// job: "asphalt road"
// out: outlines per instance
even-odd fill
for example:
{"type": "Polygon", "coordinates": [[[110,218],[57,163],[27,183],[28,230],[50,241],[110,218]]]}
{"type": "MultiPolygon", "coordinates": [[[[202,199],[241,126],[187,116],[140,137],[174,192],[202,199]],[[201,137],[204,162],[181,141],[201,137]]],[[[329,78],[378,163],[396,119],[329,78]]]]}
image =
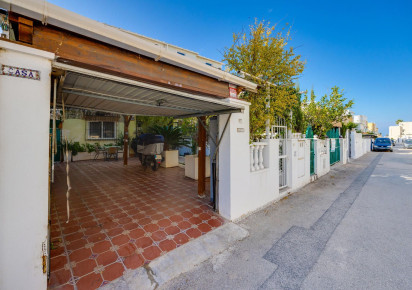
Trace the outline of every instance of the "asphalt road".
{"type": "Polygon", "coordinates": [[[251,232],[249,237],[235,244],[229,249],[197,266],[191,271],[182,275],[161,287],[165,289],[412,289],[412,151],[396,147],[394,152],[370,153],[347,165],[333,167],[330,173],[305,187],[287,198],[237,223],[251,232]]]}

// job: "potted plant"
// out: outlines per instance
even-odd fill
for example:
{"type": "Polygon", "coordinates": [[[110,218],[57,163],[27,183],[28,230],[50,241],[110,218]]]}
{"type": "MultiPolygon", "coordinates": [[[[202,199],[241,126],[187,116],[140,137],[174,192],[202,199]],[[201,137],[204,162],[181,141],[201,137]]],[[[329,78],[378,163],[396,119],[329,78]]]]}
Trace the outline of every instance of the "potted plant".
{"type": "Polygon", "coordinates": [[[182,131],[180,127],[173,127],[172,125],[158,126],[160,125],[155,125],[150,128],[150,132],[156,134],[164,136],[164,150],[162,154],[164,160],[161,165],[163,167],[174,167],[179,165],[178,158],[179,154],[178,153],[178,146],[187,146],[188,142],[183,139],[182,131]]]}

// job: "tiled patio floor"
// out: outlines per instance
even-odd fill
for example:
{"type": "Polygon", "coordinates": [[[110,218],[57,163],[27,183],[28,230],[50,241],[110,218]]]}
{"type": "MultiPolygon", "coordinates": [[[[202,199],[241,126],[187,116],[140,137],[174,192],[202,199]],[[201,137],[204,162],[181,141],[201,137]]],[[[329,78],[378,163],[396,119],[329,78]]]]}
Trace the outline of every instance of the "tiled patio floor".
{"type": "Polygon", "coordinates": [[[65,165],[59,164],[56,169],[55,182],[52,189],[51,200],[52,223],[51,228],[52,249],[51,254],[51,271],[49,289],[61,288],[68,289],[95,289],[119,277],[128,269],[135,269],[199,236],[208,232],[224,223],[223,219],[212,211],[208,204],[208,199],[198,199],[197,194],[197,182],[184,177],[184,170],[180,168],[161,168],[155,172],[149,169],[145,172],[136,158],[131,158],[127,167],[123,166],[122,161],[83,161],[71,163],[70,172],[72,187],[70,201],[70,220],[66,224],[66,186],[65,165]]]}

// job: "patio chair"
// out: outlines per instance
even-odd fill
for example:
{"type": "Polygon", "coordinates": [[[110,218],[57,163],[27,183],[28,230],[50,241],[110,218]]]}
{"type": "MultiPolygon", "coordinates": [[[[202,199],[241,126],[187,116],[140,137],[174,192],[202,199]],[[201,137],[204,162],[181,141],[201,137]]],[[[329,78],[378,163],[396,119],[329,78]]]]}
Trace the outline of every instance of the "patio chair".
{"type": "Polygon", "coordinates": [[[104,149],[100,149],[98,145],[96,144],[94,147],[95,152],[94,159],[95,160],[97,160],[101,153],[105,156],[105,154],[106,150],[104,149]]]}
{"type": "Polygon", "coordinates": [[[118,148],[116,147],[108,147],[106,152],[105,153],[105,160],[107,161],[111,158],[115,158],[113,159],[118,160],[118,148]]]}

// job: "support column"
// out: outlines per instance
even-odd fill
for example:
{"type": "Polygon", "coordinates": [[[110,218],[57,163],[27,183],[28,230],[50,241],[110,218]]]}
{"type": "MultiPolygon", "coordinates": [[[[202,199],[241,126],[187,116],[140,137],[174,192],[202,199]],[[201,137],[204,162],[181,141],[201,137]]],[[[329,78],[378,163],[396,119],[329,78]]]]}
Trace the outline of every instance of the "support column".
{"type": "Polygon", "coordinates": [[[131,116],[124,116],[124,137],[123,142],[124,140],[123,147],[123,161],[125,166],[129,165],[128,164],[128,149],[129,145],[128,141],[129,137],[129,125],[131,118],[131,116]]]}
{"type": "Polygon", "coordinates": [[[0,75],[0,209],[0,289],[47,289],[47,275],[42,261],[47,261],[48,229],[49,145],[51,75],[51,62],[54,58],[54,54],[42,51],[14,43],[4,41],[0,39],[0,63],[17,68],[21,71],[30,69],[39,72],[39,79],[33,79],[7,75],[0,75]]]}
{"type": "Polygon", "coordinates": [[[207,117],[200,117],[198,123],[198,196],[203,198],[204,196],[205,198],[205,191],[206,159],[206,131],[205,129],[200,122],[201,121],[204,125],[207,117]]]}

